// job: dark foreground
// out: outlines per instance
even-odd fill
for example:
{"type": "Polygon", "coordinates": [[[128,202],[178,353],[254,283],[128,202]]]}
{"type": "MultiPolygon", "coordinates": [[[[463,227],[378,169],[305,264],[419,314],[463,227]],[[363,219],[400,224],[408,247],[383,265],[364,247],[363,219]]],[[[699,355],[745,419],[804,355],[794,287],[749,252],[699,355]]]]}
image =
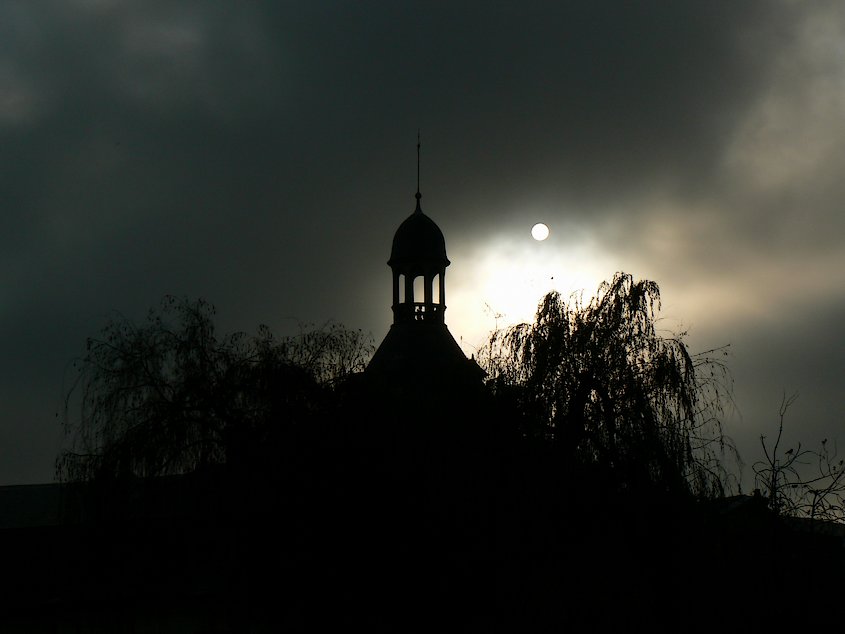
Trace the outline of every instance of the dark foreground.
{"type": "Polygon", "coordinates": [[[148,482],[134,481],[50,489],[59,506],[54,520],[14,522],[9,507],[2,533],[2,632],[271,632],[358,628],[398,631],[684,631],[762,631],[787,625],[818,627],[835,617],[844,566],[841,538],[797,529],[769,516],[762,501],[748,496],[705,503],[656,495],[612,495],[598,480],[573,483],[551,469],[537,454],[462,461],[445,453],[421,463],[407,456],[383,463],[353,458],[324,462],[320,470],[300,466],[281,474],[240,477],[221,470],[148,482]]]}

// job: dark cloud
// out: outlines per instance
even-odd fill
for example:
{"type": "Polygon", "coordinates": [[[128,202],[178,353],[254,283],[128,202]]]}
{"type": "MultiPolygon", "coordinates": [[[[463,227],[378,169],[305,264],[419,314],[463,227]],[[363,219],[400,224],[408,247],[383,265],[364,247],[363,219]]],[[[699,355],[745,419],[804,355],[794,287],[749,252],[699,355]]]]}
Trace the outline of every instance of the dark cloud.
{"type": "MultiPolygon", "coordinates": [[[[845,25],[834,4],[807,6],[775,2],[511,3],[182,3],[81,0],[38,4],[11,1],[0,7],[0,159],[4,205],[0,228],[4,296],[2,316],[5,349],[12,351],[3,374],[7,416],[0,461],[0,481],[48,479],[55,450],[54,411],[65,365],[114,309],[139,318],[166,293],[205,297],[217,305],[225,329],[252,329],[262,321],[279,330],[332,318],[381,336],[390,320],[387,259],[392,232],[414,206],[416,129],[422,127],[422,205],[445,231],[452,261],[449,288],[467,289],[494,237],[519,233],[542,210],[562,248],[597,244],[595,270],[622,268],[659,280],[672,307],[715,338],[743,337],[747,357],[756,359],[764,340],[748,336],[748,322],[781,296],[760,288],[780,274],[787,290],[825,266],[836,268],[843,150],[839,130],[825,134],[800,115],[811,108],[814,121],[836,123],[835,55],[815,45],[817,24],[845,25]]],[[[803,295],[809,306],[838,282],[834,274],[803,295]]],[[[821,29],[834,42],[836,31],[821,29]]]]}

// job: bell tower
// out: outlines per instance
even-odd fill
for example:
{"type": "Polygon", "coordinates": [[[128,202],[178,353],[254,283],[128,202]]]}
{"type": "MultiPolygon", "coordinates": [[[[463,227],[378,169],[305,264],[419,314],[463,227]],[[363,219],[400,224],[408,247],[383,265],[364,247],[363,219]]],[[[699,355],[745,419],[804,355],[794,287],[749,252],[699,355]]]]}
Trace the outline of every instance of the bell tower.
{"type": "Polygon", "coordinates": [[[421,195],[418,189],[416,196],[416,208],[413,214],[402,223],[394,236],[389,264],[392,270],[393,288],[393,324],[400,324],[414,321],[419,322],[444,324],[445,302],[445,269],[451,263],[446,256],[445,241],[442,233],[435,223],[421,211],[421,195]]]}
{"type": "Polygon", "coordinates": [[[431,394],[430,390],[440,391],[465,388],[468,384],[481,385],[484,373],[474,360],[467,359],[445,324],[446,299],[445,272],[450,263],[447,257],[444,236],[437,224],[422,211],[419,187],[419,138],[417,148],[417,176],[416,209],[399,226],[394,236],[388,264],[392,272],[392,301],[393,323],[385,338],[374,354],[367,368],[367,375],[388,384],[431,394]]]}

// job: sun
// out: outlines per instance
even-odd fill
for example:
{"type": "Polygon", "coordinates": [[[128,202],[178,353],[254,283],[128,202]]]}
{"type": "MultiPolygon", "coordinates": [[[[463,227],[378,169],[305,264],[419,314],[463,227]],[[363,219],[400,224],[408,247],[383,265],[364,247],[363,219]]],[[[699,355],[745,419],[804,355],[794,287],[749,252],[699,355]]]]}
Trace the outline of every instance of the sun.
{"type": "Polygon", "coordinates": [[[546,224],[542,223],[536,223],[531,230],[531,234],[533,238],[537,241],[542,241],[548,238],[550,232],[549,228],[546,224]]]}

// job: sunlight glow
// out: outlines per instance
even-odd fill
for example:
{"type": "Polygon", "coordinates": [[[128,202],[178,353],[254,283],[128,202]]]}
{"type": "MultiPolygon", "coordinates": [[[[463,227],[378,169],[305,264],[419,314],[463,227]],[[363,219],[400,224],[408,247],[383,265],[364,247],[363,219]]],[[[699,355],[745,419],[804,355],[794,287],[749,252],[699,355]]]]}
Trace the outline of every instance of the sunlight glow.
{"type": "Polygon", "coordinates": [[[555,290],[566,296],[583,291],[585,298],[591,297],[600,283],[614,272],[609,260],[601,254],[590,239],[581,236],[566,244],[552,240],[540,242],[527,239],[517,240],[511,237],[498,237],[466,254],[455,255],[455,262],[467,262],[461,268],[460,278],[455,271],[448,289],[446,322],[468,355],[483,344],[493,330],[518,323],[533,321],[538,305],[547,292],[555,290]]]}

